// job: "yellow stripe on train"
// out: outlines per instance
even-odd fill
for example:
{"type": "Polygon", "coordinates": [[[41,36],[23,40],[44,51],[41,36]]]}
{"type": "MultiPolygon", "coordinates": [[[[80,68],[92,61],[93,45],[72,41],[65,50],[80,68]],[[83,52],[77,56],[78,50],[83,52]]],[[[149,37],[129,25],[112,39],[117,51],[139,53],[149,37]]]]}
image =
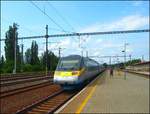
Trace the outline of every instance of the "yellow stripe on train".
{"type": "Polygon", "coordinates": [[[84,68],[79,71],[55,71],[55,76],[59,76],[63,77],[68,76],[79,76],[83,73],[85,69],[84,68]]]}

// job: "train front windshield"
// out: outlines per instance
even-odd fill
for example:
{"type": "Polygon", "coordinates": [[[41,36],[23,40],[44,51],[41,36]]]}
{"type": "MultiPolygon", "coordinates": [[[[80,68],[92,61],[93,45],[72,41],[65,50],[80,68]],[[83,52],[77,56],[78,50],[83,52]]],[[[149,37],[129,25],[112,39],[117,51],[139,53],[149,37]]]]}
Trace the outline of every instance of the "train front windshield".
{"type": "Polygon", "coordinates": [[[68,71],[79,70],[80,64],[80,60],[76,59],[77,60],[73,60],[61,59],[59,62],[56,70],[61,71],[68,71]]]}

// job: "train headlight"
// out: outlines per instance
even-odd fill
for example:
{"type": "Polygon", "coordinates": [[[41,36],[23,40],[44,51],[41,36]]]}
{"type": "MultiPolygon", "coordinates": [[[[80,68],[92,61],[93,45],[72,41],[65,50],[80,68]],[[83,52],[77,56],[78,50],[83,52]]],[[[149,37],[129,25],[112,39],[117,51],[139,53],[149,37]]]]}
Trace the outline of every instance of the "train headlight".
{"type": "Polygon", "coordinates": [[[73,70],[72,75],[78,75],[79,73],[79,71],[74,71],[73,70]]]}
{"type": "Polygon", "coordinates": [[[55,75],[60,75],[62,73],[58,72],[55,72],[55,75]]]}

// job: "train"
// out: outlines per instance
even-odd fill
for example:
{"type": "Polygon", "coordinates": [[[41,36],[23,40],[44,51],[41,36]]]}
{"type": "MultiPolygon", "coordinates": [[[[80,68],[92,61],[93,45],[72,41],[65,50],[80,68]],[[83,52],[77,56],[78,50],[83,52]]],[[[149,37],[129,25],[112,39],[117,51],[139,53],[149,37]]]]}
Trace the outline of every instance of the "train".
{"type": "Polygon", "coordinates": [[[57,67],[54,74],[53,82],[56,84],[62,85],[61,86],[61,87],[67,90],[79,88],[83,85],[91,80],[101,72],[104,70],[104,67],[94,60],[88,57],[84,57],[79,55],[71,55],[64,57],[60,58],[59,62],[58,63],[57,67]]]}

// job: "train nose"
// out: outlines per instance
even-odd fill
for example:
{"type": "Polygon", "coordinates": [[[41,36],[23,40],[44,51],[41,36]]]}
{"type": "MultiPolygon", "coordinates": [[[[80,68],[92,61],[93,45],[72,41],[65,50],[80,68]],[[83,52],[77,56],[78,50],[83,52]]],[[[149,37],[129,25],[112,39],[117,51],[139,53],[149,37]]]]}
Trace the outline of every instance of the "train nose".
{"type": "Polygon", "coordinates": [[[54,83],[63,84],[68,83],[69,84],[73,84],[77,82],[78,80],[78,76],[68,76],[64,77],[58,76],[54,76],[54,83]]]}

